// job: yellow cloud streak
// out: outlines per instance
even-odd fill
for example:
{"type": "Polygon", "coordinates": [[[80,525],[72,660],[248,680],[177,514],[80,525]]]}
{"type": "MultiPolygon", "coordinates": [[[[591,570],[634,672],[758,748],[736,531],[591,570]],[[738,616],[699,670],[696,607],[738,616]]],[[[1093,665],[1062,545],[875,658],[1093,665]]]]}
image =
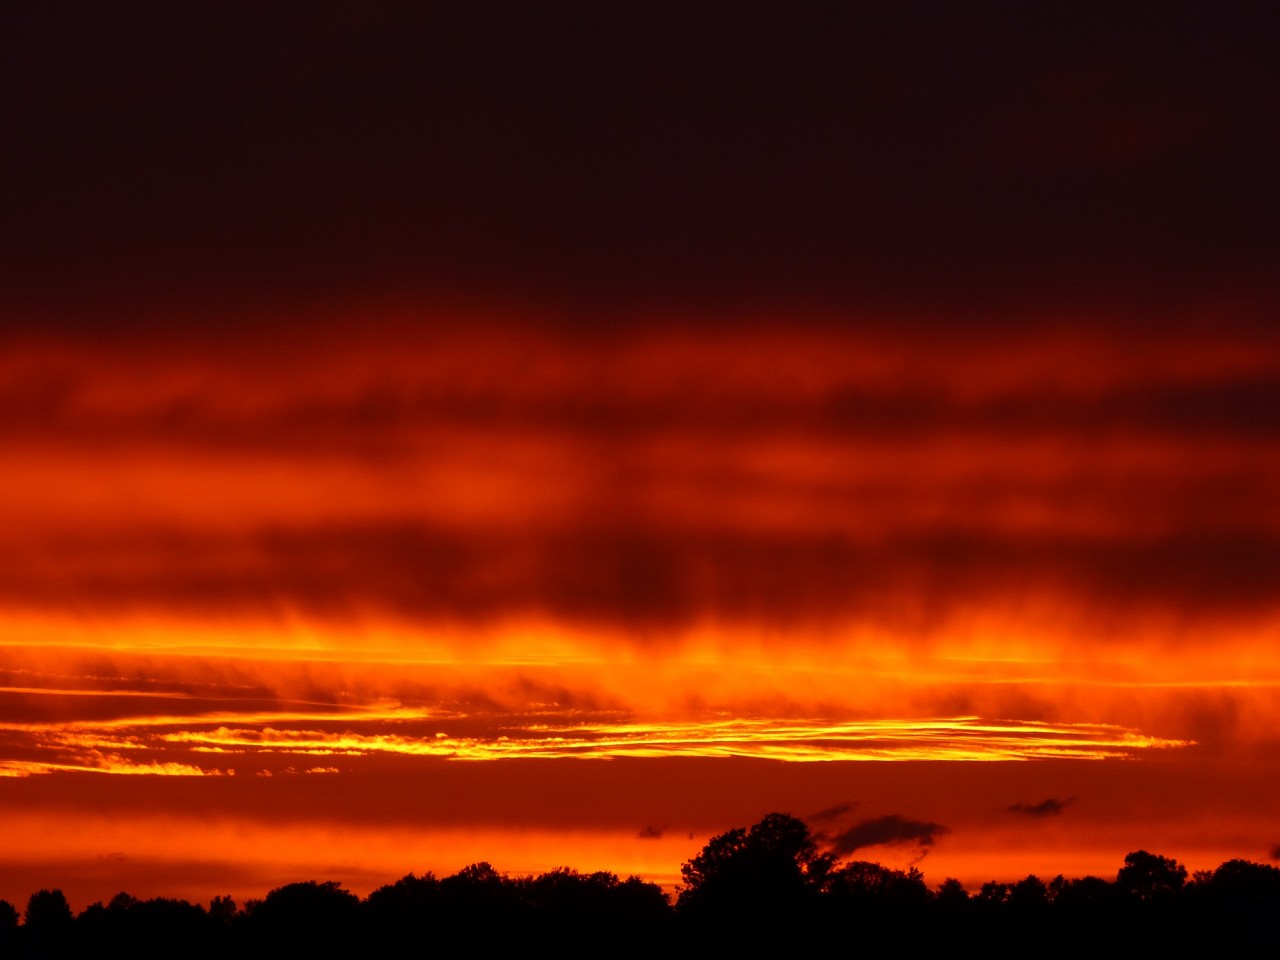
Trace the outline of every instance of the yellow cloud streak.
{"type": "Polygon", "coordinates": [[[222,727],[212,731],[183,731],[161,735],[166,742],[189,744],[196,751],[358,755],[384,753],[478,761],[517,758],[722,757],[754,757],[794,762],[872,760],[1027,760],[1041,758],[1100,759],[1129,756],[1136,751],[1187,746],[1189,741],[1155,738],[1113,725],[995,722],[965,717],[922,721],[869,721],[853,722],[730,720],[695,723],[651,723],[528,727],[515,736],[418,738],[387,734],[364,735],[346,732],[234,729],[222,727]]]}
{"type": "Polygon", "coordinates": [[[276,723],[342,721],[391,721],[420,720],[448,715],[441,711],[397,707],[351,707],[336,706],[330,711],[233,712],[227,711],[181,715],[129,716],[114,719],[0,723],[0,731],[31,733],[109,730],[120,730],[141,727],[191,726],[234,723],[276,723]]]}
{"type": "Polygon", "coordinates": [[[118,689],[68,688],[9,686],[0,686],[0,694],[9,694],[62,697],[71,696],[96,697],[129,697],[153,699],[195,699],[192,694],[180,692],[118,689]]]}
{"type": "Polygon", "coordinates": [[[207,769],[192,765],[174,762],[133,763],[116,757],[104,756],[93,762],[75,763],[11,760],[0,761],[0,777],[25,777],[33,775],[60,772],[82,772],[127,775],[193,776],[222,776],[224,771],[207,769]]]}

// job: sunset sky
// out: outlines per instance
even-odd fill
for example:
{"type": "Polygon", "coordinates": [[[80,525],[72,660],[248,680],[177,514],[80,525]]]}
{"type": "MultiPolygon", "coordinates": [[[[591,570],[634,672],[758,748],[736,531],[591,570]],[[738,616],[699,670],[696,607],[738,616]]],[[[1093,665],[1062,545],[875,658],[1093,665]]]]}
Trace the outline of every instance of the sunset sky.
{"type": "Polygon", "coordinates": [[[603,869],[671,884],[709,836],[780,810],[804,818],[832,852],[965,881],[1115,873],[1125,853],[1145,847],[1203,870],[1230,858],[1280,861],[1280,57],[1280,15],[1272,4],[569,2],[52,4],[6,3],[0,26],[0,897],[20,905],[40,887],[62,887],[76,909],[113,895],[248,898],[295,879],[337,880],[360,895],[409,872],[447,874],[480,859],[511,873],[603,869]]]}

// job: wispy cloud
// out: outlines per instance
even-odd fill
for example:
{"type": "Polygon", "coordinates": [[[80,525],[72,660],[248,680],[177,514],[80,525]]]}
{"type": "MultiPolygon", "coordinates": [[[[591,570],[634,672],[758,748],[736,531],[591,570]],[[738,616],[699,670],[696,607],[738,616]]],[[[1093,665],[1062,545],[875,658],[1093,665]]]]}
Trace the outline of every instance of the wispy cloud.
{"type": "Polygon", "coordinates": [[[1011,805],[1006,809],[1010,812],[1018,813],[1037,818],[1061,815],[1066,807],[1074,803],[1076,798],[1074,796],[1061,799],[1050,797],[1039,802],[1031,804],[1020,802],[1011,805]]]}
{"type": "Polygon", "coordinates": [[[488,736],[369,734],[274,727],[213,727],[158,733],[157,739],[198,752],[257,754],[360,755],[380,753],[474,761],[520,758],[715,757],[751,757],[791,762],[871,760],[927,760],[1004,761],[1044,758],[1091,760],[1130,756],[1140,751],[1184,746],[1183,741],[1163,740],[1120,728],[1094,724],[989,723],[975,718],[953,718],[923,721],[872,721],[854,722],[755,720],[550,725],[539,723],[517,726],[504,717],[488,736]]]}
{"type": "Polygon", "coordinates": [[[934,822],[913,820],[896,814],[860,821],[849,829],[832,837],[830,841],[833,851],[840,856],[845,856],[865,847],[884,845],[915,845],[922,848],[933,847],[937,837],[950,832],[948,827],[934,822]]]}
{"type": "Polygon", "coordinates": [[[207,776],[234,775],[234,771],[209,768],[188,763],[166,762],[135,762],[105,753],[80,758],[80,762],[54,762],[11,760],[0,760],[0,777],[25,777],[37,774],[68,772],[150,776],[207,776]]]}
{"type": "Polygon", "coordinates": [[[847,801],[823,809],[804,818],[806,822],[813,824],[822,824],[840,819],[862,804],[857,801],[847,801]]]}

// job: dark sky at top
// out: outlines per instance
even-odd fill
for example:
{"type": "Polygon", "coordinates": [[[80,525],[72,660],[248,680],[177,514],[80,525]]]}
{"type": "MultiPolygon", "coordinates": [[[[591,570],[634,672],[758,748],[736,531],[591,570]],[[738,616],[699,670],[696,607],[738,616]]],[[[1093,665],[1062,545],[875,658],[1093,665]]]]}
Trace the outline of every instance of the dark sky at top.
{"type": "Polygon", "coordinates": [[[54,312],[88,323],[119,305],[267,300],[367,291],[420,295],[446,291],[557,301],[688,303],[817,302],[932,309],[987,305],[1270,296],[1280,220],[1280,8],[1268,3],[1049,3],[465,2],[6,4],[0,14],[0,127],[3,131],[0,287],[12,318],[54,312]]]}

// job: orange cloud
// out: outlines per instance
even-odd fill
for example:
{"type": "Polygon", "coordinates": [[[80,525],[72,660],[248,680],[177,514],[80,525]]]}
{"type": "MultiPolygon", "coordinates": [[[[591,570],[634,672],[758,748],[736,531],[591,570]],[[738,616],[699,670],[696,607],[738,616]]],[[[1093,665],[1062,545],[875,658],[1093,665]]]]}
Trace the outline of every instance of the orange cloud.
{"type": "MultiPolygon", "coordinates": [[[[628,326],[596,335],[546,322],[419,323],[404,317],[321,323],[304,344],[246,336],[202,341],[160,336],[100,342],[32,338],[0,360],[0,550],[0,768],[12,798],[40,797],[74,818],[84,817],[73,784],[93,774],[124,804],[154,805],[166,817],[204,802],[252,821],[287,800],[325,823],[369,825],[393,782],[436,796],[440,783],[509,781],[522,787],[464,795],[495,829],[557,819],[576,790],[588,796],[573,814],[594,822],[626,792],[597,770],[644,764],[691,805],[687,814],[656,801],[608,827],[632,841],[647,824],[665,824],[663,838],[708,834],[779,808],[824,809],[850,792],[818,771],[857,769],[856,782],[879,784],[860,817],[949,826],[928,856],[969,872],[982,862],[976,839],[1069,828],[1098,863],[1152,812],[1112,804],[1112,821],[1085,815],[1104,785],[1175,758],[1264,769],[1280,718],[1276,597],[1280,517],[1272,492],[1280,470],[1268,410],[1280,378],[1280,343],[1268,334],[1248,343],[1195,317],[1155,339],[1141,323],[1124,335],[1085,316],[1026,328],[979,324],[968,338],[920,322],[910,343],[886,324],[764,318],[753,326],[628,326]],[[918,783],[921,768],[973,769],[982,760],[983,809],[949,801],[927,810],[875,771],[918,783]],[[1011,803],[1080,796],[1069,818],[1008,818],[1011,803]],[[750,793],[741,765],[768,764],[780,793],[750,793]],[[297,791],[322,771],[332,808],[297,791]]],[[[1186,822],[1224,804],[1195,786],[1187,807],[1167,815],[1169,838],[1186,822]]],[[[930,779],[924,797],[952,796],[968,775],[930,779]]],[[[464,815],[441,799],[433,814],[452,831],[464,815]]],[[[1213,849],[1242,842],[1223,828],[1213,849]]]]}

